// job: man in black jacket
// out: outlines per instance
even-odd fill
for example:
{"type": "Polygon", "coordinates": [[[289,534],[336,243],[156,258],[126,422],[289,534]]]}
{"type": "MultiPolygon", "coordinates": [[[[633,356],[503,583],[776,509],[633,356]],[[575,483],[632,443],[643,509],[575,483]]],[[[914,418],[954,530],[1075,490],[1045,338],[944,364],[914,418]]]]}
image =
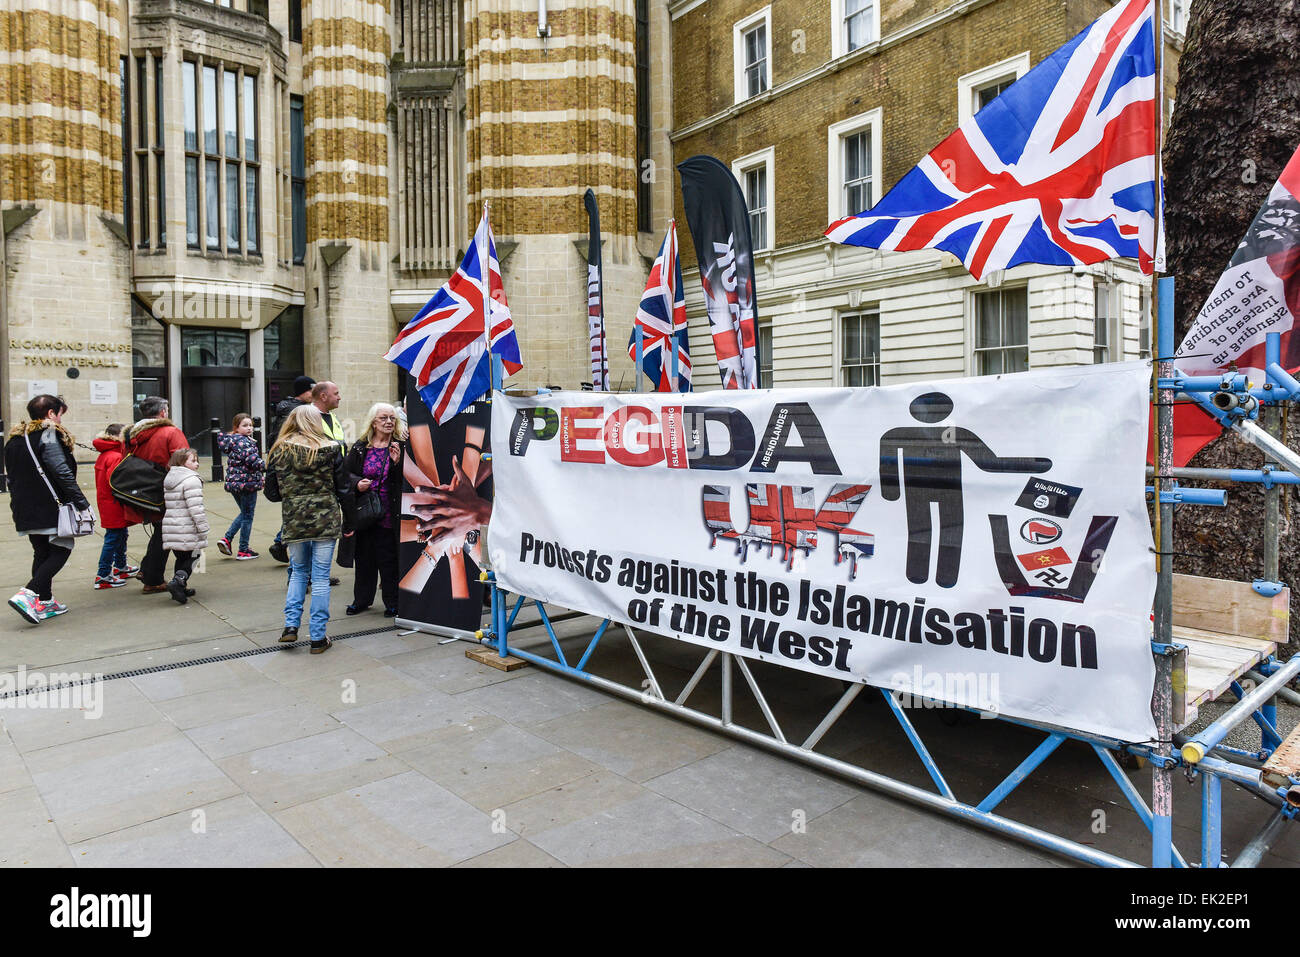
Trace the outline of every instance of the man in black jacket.
{"type": "Polygon", "coordinates": [[[72,503],[82,514],[90,511],[89,503],[77,484],[72,436],[61,426],[61,417],[69,408],[60,397],[42,394],[33,398],[27,405],[28,420],[20,423],[11,431],[4,450],[5,468],[9,476],[10,503],[16,530],[28,536],[33,549],[32,578],[7,603],[25,619],[34,624],[66,612],[68,606],[52,598],[52,580],[69,558],[75,538],[58,536],[58,514],[61,504],[72,503]]]}

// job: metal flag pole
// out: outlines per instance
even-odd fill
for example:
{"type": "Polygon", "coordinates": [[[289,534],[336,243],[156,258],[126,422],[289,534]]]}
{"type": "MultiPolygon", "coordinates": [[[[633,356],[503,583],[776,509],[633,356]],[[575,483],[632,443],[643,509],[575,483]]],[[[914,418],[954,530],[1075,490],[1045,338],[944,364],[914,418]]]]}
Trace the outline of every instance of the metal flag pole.
{"type": "Polygon", "coordinates": [[[635,342],[635,384],[634,391],[638,393],[642,390],[643,358],[644,346],[643,339],[644,331],[642,326],[638,323],[634,328],[635,342]]]}

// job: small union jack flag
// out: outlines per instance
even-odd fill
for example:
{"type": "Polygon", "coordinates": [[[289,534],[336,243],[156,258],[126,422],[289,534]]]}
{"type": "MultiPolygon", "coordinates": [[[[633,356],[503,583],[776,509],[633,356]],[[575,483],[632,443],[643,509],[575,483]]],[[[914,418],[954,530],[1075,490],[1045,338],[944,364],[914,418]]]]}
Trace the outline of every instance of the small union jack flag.
{"type": "Polygon", "coordinates": [[[1156,179],[1155,136],[1157,81],[1152,0],[1123,0],[965,122],[908,173],[871,210],[832,223],[825,234],[836,242],[886,250],[944,249],[958,257],[978,280],[993,270],[1029,263],[1056,265],[1092,264],[1117,257],[1137,258],[1142,272],[1151,274],[1155,255],[1156,179]]]}
{"type": "Polygon", "coordinates": [[[504,290],[486,206],[473,239],[458,270],[400,332],[385,357],[413,374],[421,397],[439,423],[444,423],[484,395],[492,387],[489,351],[501,360],[506,375],[512,375],[522,368],[519,348],[504,290]]]}
{"type": "Polygon", "coordinates": [[[637,314],[628,349],[629,355],[635,363],[637,357],[636,328],[642,329],[642,369],[655,385],[655,392],[691,392],[691,369],[685,304],[675,225],[673,220],[669,225],[658,255],[653,265],[637,314]],[[677,360],[675,379],[670,349],[675,349],[677,360]]]}

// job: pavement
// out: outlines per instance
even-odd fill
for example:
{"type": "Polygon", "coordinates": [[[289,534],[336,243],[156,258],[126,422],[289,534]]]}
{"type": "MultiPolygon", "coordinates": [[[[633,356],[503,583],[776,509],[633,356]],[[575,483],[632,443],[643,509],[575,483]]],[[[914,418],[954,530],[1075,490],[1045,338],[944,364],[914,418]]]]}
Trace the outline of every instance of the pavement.
{"type": "MultiPolygon", "coordinates": [[[[534,667],[504,673],[464,657],[469,644],[398,631],[377,610],[345,618],[352,573],[332,593],[330,634],[343,637],[323,656],[279,645],[286,570],[265,553],[279,520],[278,506],[261,499],[252,546],[264,556],[253,563],[222,558],[212,546],[191,581],[198,593],[183,607],[164,594],[143,596],[138,583],[105,592],[91,589],[101,539],[81,540],[53,589],[70,613],[32,627],[6,608],[0,622],[0,694],[12,675],[122,675],[44,696],[0,698],[0,858],[2,866],[527,866],[831,866],[1068,867],[1070,861],[947,818],[534,667]]],[[[1141,862],[1150,856],[1144,827],[1088,747],[1069,741],[998,808],[998,813],[1141,862]]],[[[977,802],[1039,744],[1041,733],[943,710],[913,710],[910,715],[959,798],[977,802]]],[[[930,790],[929,778],[878,694],[868,691],[827,735],[819,750],[930,790]]],[[[757,663],[752,669],[790,739],[801,741],[843,691],[837,682],[757,663]]],[[[670,698],[688,681],[700,654],[681,642],[645,635],[641,645],[670,698]]],[[[1226,784],[1224,842],[1229,860],[1271,815],[1271,808],[1226,784]]],[[[624,633],[611,628],[592,660],[592,672],[639,687],[643,675],[624,633]]],[[[11,595],[27,578],[31,551],[4,509],[0,521],[0,589],[11,595]]],[[[1175,778],[1175,842],[1186,857],[1196,859],[1199,786],[1175,778]]],[[[237,512],[230,496],[211,484],[205,492],[215,540],[237,512]]],[[[1300,828],[1290,828],[1263,865],[1300,866],[1300,828]]],[[[579,616],[557,626],[566,650],[584,648],[596,622],[579,616]]],[[[738,679],[736,721],[763,730],[767,722],[738,679]]],[[[690,699],[706,710],[721,696],[715,667],[690,699]]],[[[1128,777],[1149,796],[1150,772],[1136,769],[1128,777]]],[[[128,551],[137,563],[146,540],[133,531],[128,551]]],[[[1283,725],[1292,726],[1300,715],[1283,708],[1283,725]]]]}

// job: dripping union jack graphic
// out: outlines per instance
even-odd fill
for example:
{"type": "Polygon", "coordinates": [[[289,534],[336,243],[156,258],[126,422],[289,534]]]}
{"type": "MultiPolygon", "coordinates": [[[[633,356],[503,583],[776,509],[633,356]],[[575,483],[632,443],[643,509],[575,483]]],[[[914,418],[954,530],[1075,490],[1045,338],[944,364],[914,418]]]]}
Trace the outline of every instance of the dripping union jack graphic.
{"type": "Polygon", "coordinates": [[[870,210],[832,223],[825,234],[836,242],[886,250],[944,249],[958,257],[978,280],[990,271],[1027,263],[1058,265],[1094,264],[1115,257],[1137,258],[1144,274],[1153,269],[1156,204],[1155,117],[1156,78],[1153,0],[1124,0],[1020,79],[936,147],[870,210]]]}
{"type": "Polygon", "coordinates": [[[492,387],[488,349],[500,359],[507,375],[511,375],[523,368],[485,206],[480,224],[458,270],[401,331],[385,357],[413,374],[421,397],[439,423],[444,423],[477,400],[492,387]]]}

